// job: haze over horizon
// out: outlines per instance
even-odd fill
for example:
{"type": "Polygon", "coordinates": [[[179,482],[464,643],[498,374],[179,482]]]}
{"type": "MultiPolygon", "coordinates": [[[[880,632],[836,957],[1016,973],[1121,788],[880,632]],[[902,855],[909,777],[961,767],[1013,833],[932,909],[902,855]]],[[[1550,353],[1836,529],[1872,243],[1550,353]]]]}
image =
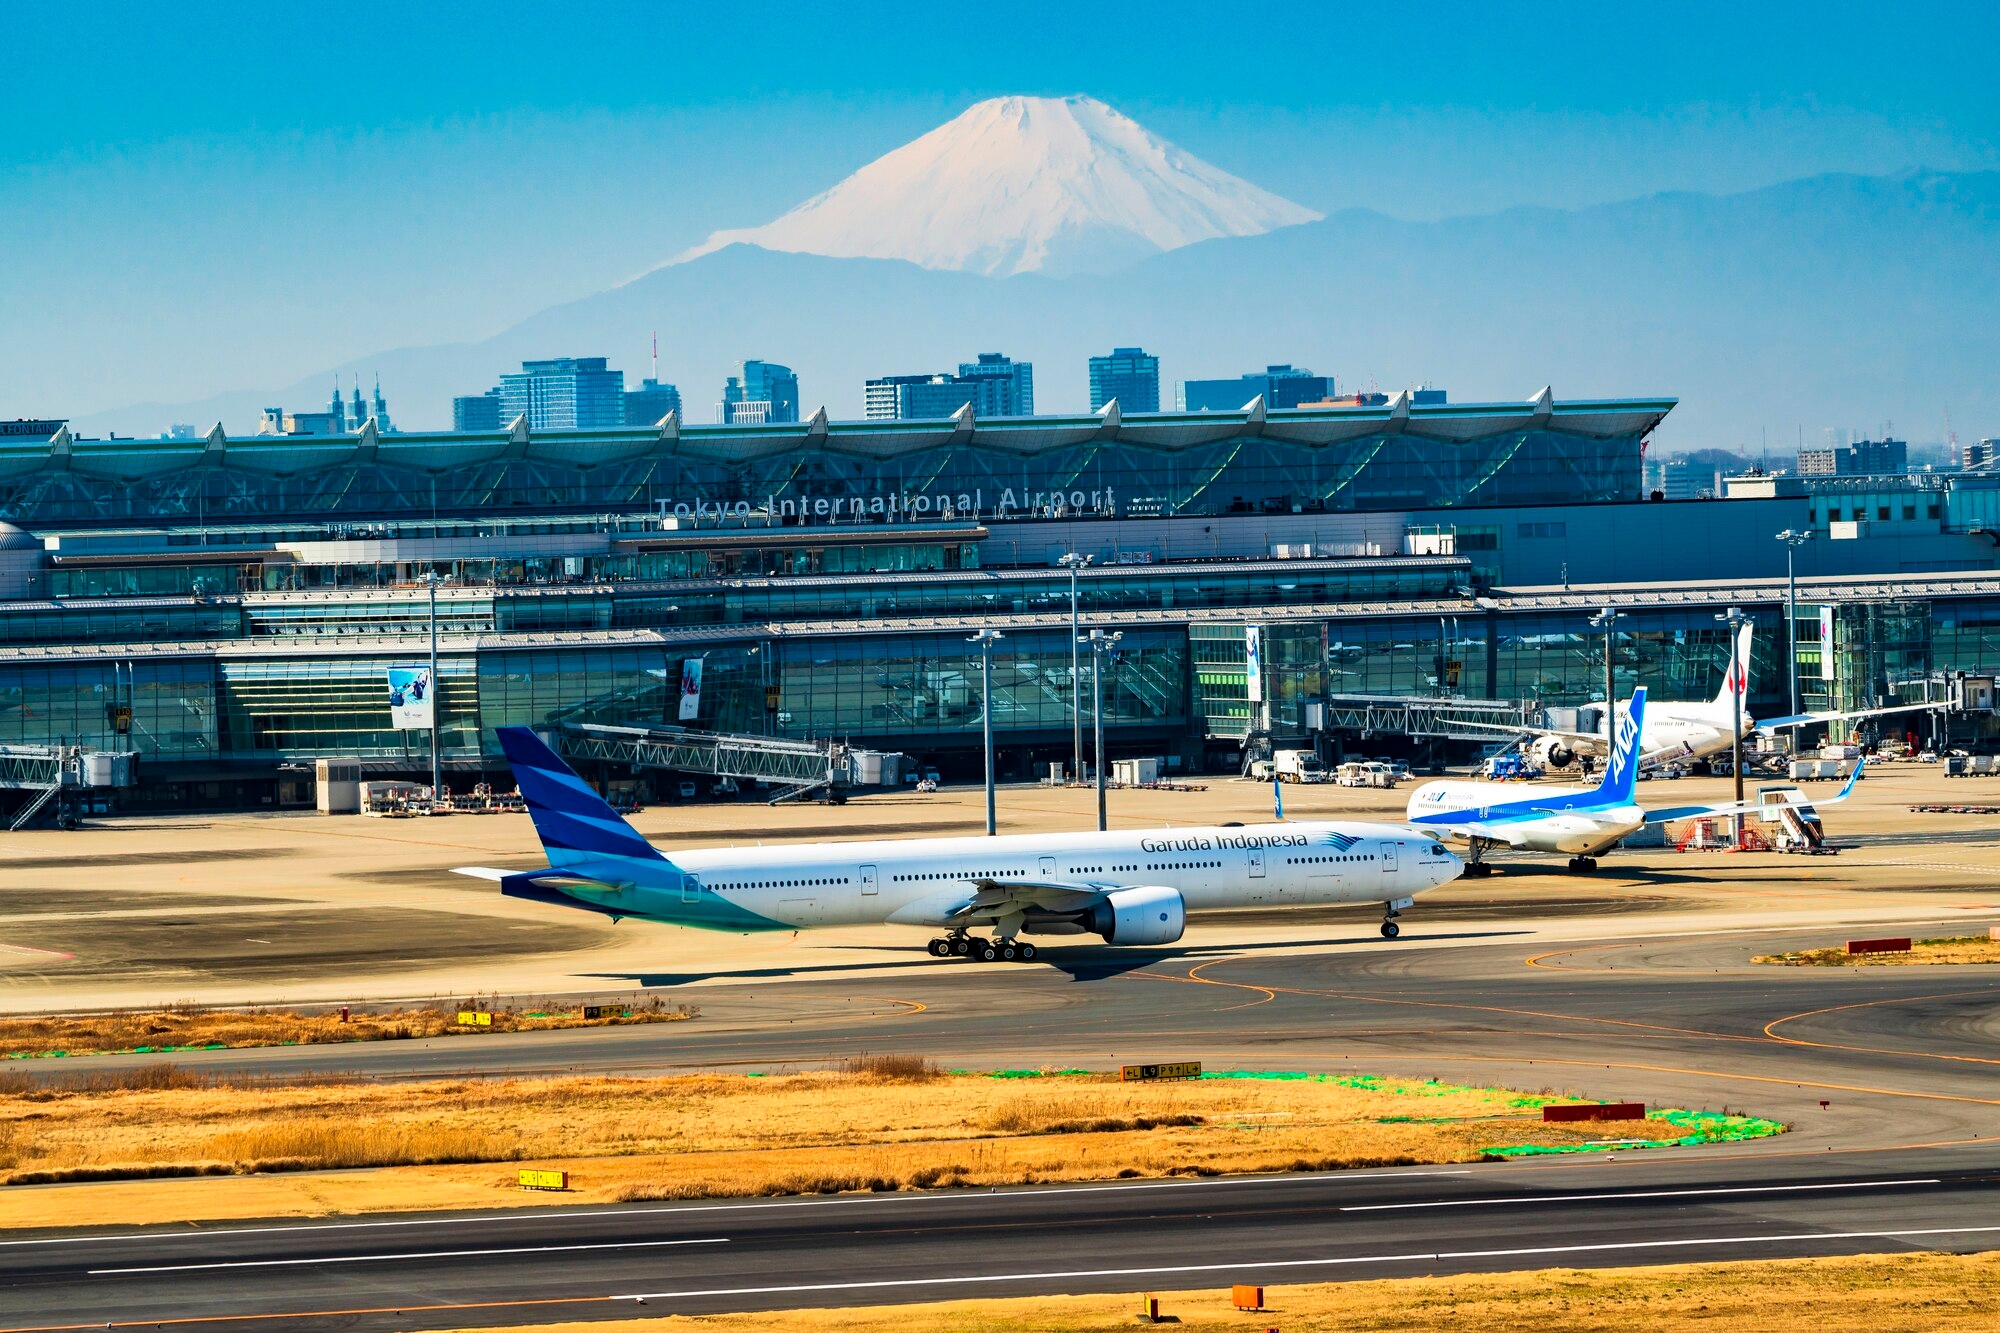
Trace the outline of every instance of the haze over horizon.
{"type": "MultiPolygon", "coordinates": [[[[819,56],[787,74],[674,65],[671,95],[641,72],[666,49],[701,48],[709,19],[676,17],[672,35],[646,28],[651,11],[611,7],[536,46],[535,79],[509,80],[482,59],[529,11],[502,8],[477,31],[432,15],[399,16],[385,39],[386,10],[352,9],[353,48],[301,18],[244,8],[236,21],[183,31],[143,7],[107,7],[83,16],[11,15],[5,26],[32,71],[85,41],[102,49],[101,98],[79,103],[32,73],[0,146],[0,250],[0,416],[93,417],[132,403],[202,403],[234,390],[265,394],[405,348],[479,343],[542,311],[603,292],[718,233],[770,234],[787,211],[993,96],[1085,94],[1143,133],[1301,218],[1367,208],[1402,227],[1525,209],[1581,210],[1678,191],[1727,196],[1834,173],[1979,172],[2000,163],[1995,109],[1975,58],[1994,21],[1940,8],[1875,15],[1865,52],[1822,8],[1658,23],[1657,32],[1566,5],[1500,18],[1471,6],[1442,11],[1418,47],[1398,47],[1390,14],[1268,6],[1224,31],[1172,6],[1108,53],[1066,9],[996,36],[977,62],[929,60],[928,35],[885,10],[866,57],[827,15],[774,10],[768,23],[819,56]],[[340,96],[307,80],[276,100],[269,57],[319,36],[341,56],[340,96]],[[163,81],[136,75],[157,67],[202,70],[209,77],[163,81]],[[1202,101],[1187,99],[1187,70],[1200,69],[1202,101]]],[[[1888,417],[1917,439],[1941,434],[1952,384],[1896,385],[1889,366],[1878,412],[1838,403],[1803,427],[1869,427],[1888,417]],[[1912,402],[1936,405],[1927,431],[1905,411],[1912,402]]],[[[1534,384],[1518,383],[1517,348],[1455,351],[1451,375],[1476,396],[1517,396],[1580,377],[1552,342],[1534,384]]],[[[1382,329],[1383,356],[1355,358],[1349,329],[1328,372],[1392,384],[1439,377],[1409,329],[1382,329]]],[[[717,366],[758,354],[811,368],[812,347],[731,346],[664,369],[699,414],[717,366]]],[[[1267,336],[1247,319],[1228,362],[1173,367],[1178,379],[1334,354],[1267,336]]],[[[641,321],[535,354],[608,355],[636,381],[650,330],[641,321]]],[[[1955,231],[1950,262],[1978,275],[1994,267],[1990,214],[1984,230],[1955,231]]],[[[885,341],[877,373],[940,368],[983,347],[939,344],[921,366],[885,341]]],[[[1633,376],[1622,389],[1697,399],[1710,386],[1633,376]]],[[[1754,443],[1758,426],[1745,416],[1688,445],[1754,443]]],[[[1172,234],[1188,240],[1286,225],[1275,217],[1172,234]]],[[[1853,329],[1822,331],[1833,359],[1859,354],[1853,329]]],[[[2000,420],[1953,413],[1960,436],[2000,433],[2000,420]]],[[[1169,342],[1171,332],[1136,319],[1124,342],[1169,342]]],[[[387,377],[390,405],[437,396],[387,377]]],[[[1044,410],[1083,406],[1049,395],[1044,410]]]]}

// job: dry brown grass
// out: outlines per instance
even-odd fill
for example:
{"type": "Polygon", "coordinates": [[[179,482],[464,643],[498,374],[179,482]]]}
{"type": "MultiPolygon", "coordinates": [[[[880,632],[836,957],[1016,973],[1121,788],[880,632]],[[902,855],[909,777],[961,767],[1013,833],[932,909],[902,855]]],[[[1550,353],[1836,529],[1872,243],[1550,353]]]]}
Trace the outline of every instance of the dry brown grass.
{"type": "MultiPolygon", "coordinates": [[[[1606,1135],[1601,1125],[1542,1125],[1536,1097],[1416,1081],[1223,1079],[1171,1084],[1122,1083],[1105,1074],[1016,1080],[939,1072],[925,1061],[858,1061],[853,1069],[765,1077],[702,1075],[650,1079],[583,1077],[378,1085],[336,1080],[299,1084],[189,1081],[168,1069],[143,1087],[44,1086],[16,1079],[0,1091],[0,1182],[23,1183],[225,1171],[240,1174],[457,1163],[533,1162],[568,1167],[588,1198],[666,1199],[1303,1170],[1478,1159],[1496,1145],[1577,1145],[1606,1135]]],[[[1684,1129],[1652,1122],[1619,1127],[1619,1137],[1678,1138],[1684,1129]]],[[[505,1192],[508,1174],[445,1177],[505,1192]]]]}
{"type": "Polygon", "coordinates": [[[578,1007],[567,1004],[501,1006],[476,998],[384,1011],[353,1009],[344,1023],[338,1011],[310,1014],[277,1009],[214,1010],[176,1002],[153,1009],[66,1016],[36,1016],[0,1019],[0,1058],[202,1048],[311,1044],[486,1035],[504,1032],[686,1020],[698,1016],[698,1009],[651,997],[623,1007],[617,1017],[586,1020],[578,1007]],[[456,1021],[460,1010],[483,1010],[493,1014],[492,1026],[462,1026],[456,1021]]]}
{"type": "MultiPolygon", "coordinates": [[[[1162,1310],[1189,1333],[1254,1333],[1274,1326],[1288,1333],[1559,1333],[1566,1330],[1635,1329],[1655,1333],[1768,1333],[1772,1330],[1837,1329],[1845,1333],[1966,1333],[2000,1328],[2000,1256],[1926,1253],[1596,1270],[1553,1269],[1535,1272],[1266,1287],[1267,1312],[1246,1314],[1231,1309],[1227,1288],[1162,1293],[1162,1310]]],[[[1104,1333],[1134,1328],[1140,1296],[1071,1296],[540,1325],[540,1333],[662,1333],[671,1329],[710,1329],[727,1333],[1104,1333]]]]}
{"type": "Polygon", "coordinates": [[[1916,940],[1909,951],[1882,953],[1848,954],[1842,946],[1754,957],[1752,962],[1788,966],[1851,966],[1985,964],[2000,963],[2000,941],[1983,936],[1966,936],[1916,940]]]}

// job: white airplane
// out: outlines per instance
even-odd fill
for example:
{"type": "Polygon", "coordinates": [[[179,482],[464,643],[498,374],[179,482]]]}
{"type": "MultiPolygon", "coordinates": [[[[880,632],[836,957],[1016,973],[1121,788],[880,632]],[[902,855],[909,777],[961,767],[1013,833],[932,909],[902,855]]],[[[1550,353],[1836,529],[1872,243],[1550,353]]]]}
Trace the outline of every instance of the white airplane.
{"type": "MultiPolygon", "coordinates": [[[[1491,873],[1482,853],[1493,847],[1567,854],[1570,873],[1587,873],[1597,868],[1597,857],[1646,824],[1744,814],[1760,810],[1757,802],[1688,806],[1649,812],[1636,803],[1635,787],[1639,764],[1639,740],[1650,723],[1644,686],[1637,688],[1628,706],[1617,712],[1615,744],[1603,779],[1597,788],[1523,786],[1492,782],[1440,781],[1424,784],[1411,794],[1406,813],[1413,827],[1468,843],[1469,857],[1464,873],[1475,876],[1491,873]]],[[[1861,775],[1859,762],[1843,788],[1824,805],[1846,800],[1861,775]]]]}
{"type": "MultiPolygon", "coordinates": [[[[1665,763],[1700,759],[1730,751],[1736,738],[1736,694],[1747,691],[1751,659],[1753,626],[1746,623],[1739,628],[1734,655],[1717,695],[1710,701],[1656,702],[1646,716],[1639,742],[1642,769],[1665,763]]],[[[1528,753],[1546,769],[1567,769],[1586,754],[1600,759],[1606,755],[1606,738],[1602,732],[1579,732],[1550,728],[1523,728],[1474,723],[1478,728],[1534,736],[1528,753]]],[[[1943,708],[1939,702],[1860,711],[1806,713],[1757,721],[1748,710],[1746,694],[1742,731],[1746,742],[1753,733],[1778,731],[1821,723],[1943,708]]],[[[1614,705],[1616,717],[1624,717],[1625,705],[1614,705]]]]}
{"type": "Polygon", "coordinates": [[[1188,909],[1382,902],[1384,937],[1398,935],[1396,919],[1416,895],[1457,878],[1464,864],[1445,847],[1403,825],[1322,821],[1127,831],[815,843],[800,846],[716,848],[661,854],[618,815],[529,729],[497,730],[548,859],[549,869],[521,872],[470,866],[456,872],[499,881],[503,894],[609,915],[738,932],[875,924],[921,926],[944,932],[928,944],[933,956],[1029,961],[1037,952],[1020,934],[1097,935],[1114,945],[1164,945],[1181,938],[1188,909]]]}

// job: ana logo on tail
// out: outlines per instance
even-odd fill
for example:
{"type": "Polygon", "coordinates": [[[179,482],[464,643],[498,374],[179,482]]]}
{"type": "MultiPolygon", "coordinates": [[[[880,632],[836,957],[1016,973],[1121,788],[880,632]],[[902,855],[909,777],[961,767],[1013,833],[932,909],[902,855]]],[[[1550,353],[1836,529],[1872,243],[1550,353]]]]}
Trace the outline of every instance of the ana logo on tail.
{"type": "Polygon", "coordinates": [[[1641,685],[1635,689],[1626,713],[1616,719],[1611,754],[1600,793],[1605,799],[1618,802],[1630,801],[1635,783],[1640,756],[1640,747],[1647,690],[1641,685]]]}

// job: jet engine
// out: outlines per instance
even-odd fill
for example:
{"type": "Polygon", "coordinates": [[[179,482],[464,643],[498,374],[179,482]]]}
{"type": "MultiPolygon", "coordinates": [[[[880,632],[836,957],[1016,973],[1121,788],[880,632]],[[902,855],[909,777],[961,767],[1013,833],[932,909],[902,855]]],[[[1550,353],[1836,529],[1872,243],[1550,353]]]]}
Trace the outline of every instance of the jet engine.
{"type": "Polygon", "coordinates": [[[1564,739],[1556,736],[1542,736],[1533,742],[1530,752],[1536,763],[1545,769],[1566,769],[1576,762],[1577,756],[1574,746],[1564,739]]]}
{"type": "Polygon", "coordinates": [[[1122,945],[1152,945],[1173,943],[1183,936],[1186,918],[1185,902],[1181,894],[1171,887],[1135,887],[1110,891],[1081,917],[1081,923],[1108,943],[1122,945]]]}

